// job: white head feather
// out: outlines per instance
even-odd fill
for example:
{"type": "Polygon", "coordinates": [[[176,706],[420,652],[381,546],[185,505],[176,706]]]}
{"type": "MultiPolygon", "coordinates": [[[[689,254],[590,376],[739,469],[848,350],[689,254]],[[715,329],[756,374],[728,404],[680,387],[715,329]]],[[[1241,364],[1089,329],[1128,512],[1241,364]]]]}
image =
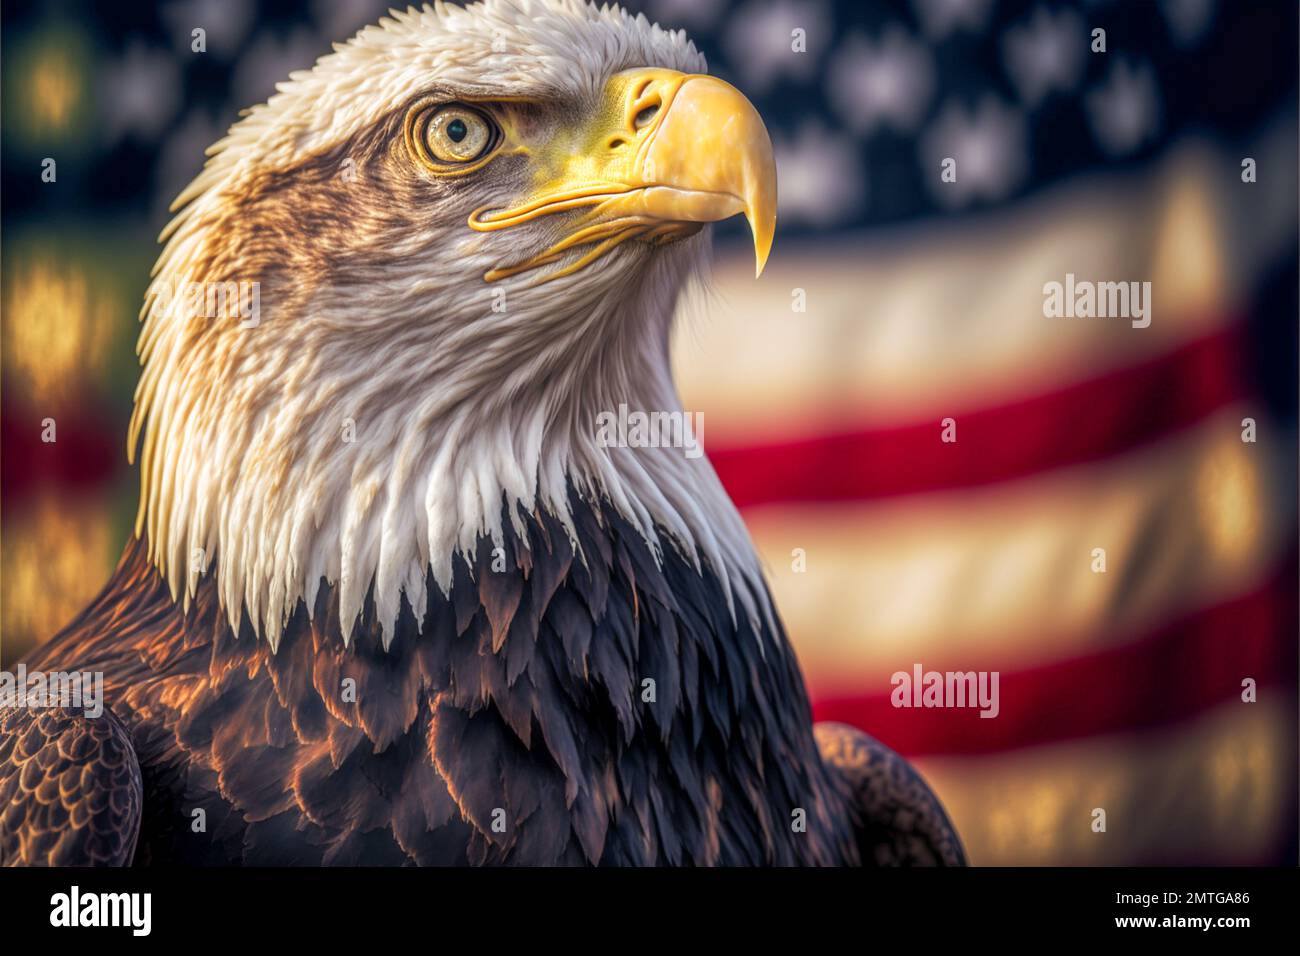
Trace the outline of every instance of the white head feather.
{"type": "MultiPolygon", "coordinates": [[[[273,200],[245,205],[249,193],[324,201],[321,182],[295,182],[291,170],[340,163],[339,149],[385,114],[434,86],[468,96],[541,95],[574,110],[593,102],[611,74],[638,65],[702,73],[705,61],[681,32],[667,32],[616,7],[598,9],[576,1],[490,0],[464,9],[445,5],[393,14],[282,84],[268,103],[254,108],[213,148],[206,168],[181,196],[146,300],[139,350],[144,367],[128,444],[142,447],[142,491],[137,533],[147,533],[153,559],[178,599],[189,600],[211,555],[225,613],[237,630],[242,610],[274,647],[299,598],[311,609],[322,578],[339,587],[341,619],[348,634],[373,582],[378,618],[390,638],[404,592],[419,616],[424,610],[426,568],[445,591],[456,553],[471,554],[480,535],[502,540],[502,502],[547,509],[569,527],[568,485],[608,499],[660,553],[662,528],[692,560],[708,562],[745,615],[772,621],[766,592],[748,534],[706,459],[687,459],[680,449],[619,449],[598,445],[595,416],[622,403],[649,411],[681,408],[669,370],[667,339],[679,292],[706,270],[708,232],[662,249],[629,242],[590,268],[538,287],[523,278],[489,285],[482,278],[509,245],[542,248],[555,237],[544,222],[528,235],[471,233],[464,222],[473,206],[516,201],[508,178],[433,208],[367,209],[362,188],[329,215],[292,209],[289,225],[272,217],[273,200]],[[195,314],[185,283],[259,281],[262,317],[256,328],[195,314]],[[492,310],[496,289],[505,289],[507,311],[492,310]]],[[[356,171],[383,191],[383,166],[356,171]]]]}

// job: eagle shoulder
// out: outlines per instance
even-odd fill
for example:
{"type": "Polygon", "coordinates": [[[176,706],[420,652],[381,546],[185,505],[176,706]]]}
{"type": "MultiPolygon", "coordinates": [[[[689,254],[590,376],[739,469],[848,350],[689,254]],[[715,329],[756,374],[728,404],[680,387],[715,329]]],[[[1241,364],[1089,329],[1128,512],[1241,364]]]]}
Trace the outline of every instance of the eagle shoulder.
{"type": "Polygon", "coordinates": [[[32,708],[11,706],[0,708],[0,825],[0,866],[126,866],[132,862],[140,827],[143,797],[140,767],[128,731],[107,707],[98,717],[87,716],[83,708],[32,708]]]}
{"type": "Polygon", "coordinates": [[[935,794],[916,770],[901,756],[865,733],[845,724],[822,722],[814,725],[814,735],[824,763],[839,774],[850,790],[859,847],[864,865],[897,866],[964,866],[967,862],[959,837],[935,794]]]}

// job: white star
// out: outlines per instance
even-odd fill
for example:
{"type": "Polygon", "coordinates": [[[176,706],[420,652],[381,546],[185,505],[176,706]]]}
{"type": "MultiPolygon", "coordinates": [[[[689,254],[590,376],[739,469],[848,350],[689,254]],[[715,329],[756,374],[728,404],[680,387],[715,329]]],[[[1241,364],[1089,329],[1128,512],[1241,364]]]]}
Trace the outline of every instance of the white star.
{"type": "Polygon", "coordinates": [[[326,45],[353,35],[359,30],[384,15],[393,4],[382,0],[313,0],[313,17],[319,24],[326,45]]]}
{"type": "Polygon", "coordinates": [[[1094,135],[1104,152],[1112,156],[1121,156],[1132,152],[1156,136],[1160,123],[1160,105],[1154,72],[1148,64],[1135,66],[1123,59],[1116,59],[1103,85],[1087,94],[1086,103],[1094,135]]]}
{"type": "Polygon", "coordinates": [[[828,96],[832,104],[848,125],[858,133],[869,133],[882,123],[902,132],[910,132],[923,117],[934,89],[934,68],[929,51],[924,45],[912,41],[900,28],[890,28],[878,43],[856,35],[849,38],[833,57],[828,70],[828,96]]]}
{"type": "Polygon", "coordinates": [[[215,117],[196,111],[186,116],[183,122],[167,139],[159,155],[154,180],[154,217],[165,222],[168,218],[168,205],[204,166],[206,148],[221,137],[227,124],[219,123],[215,117]]]}
{"type": "Polygon", "coordinates": [[[942,40],[961,30],[979,33],[985,26],[992,7],[992,0],[913,0],[914,7],[927,36],[933,40],[942,40]]]}
{"type": "Polygon", "coordinates": [[[232,76],[233,96],[237,105],[241,108],[262,102],[274,93],[276,84],[284,80],[287,75],[296,70],[310,69],[325,49],[309,30],[299,28],[282,41],[267,33],[261,34],[252,44],[236,66],[232,76]]]}
{"type": "Polygon", "coordinates": [[[849,137],[827,130],[818,122],[810,121],[801,126],[793,143],[779,136],[773,141],[779,175],[778,214],[785,222],[804,222],[818,226],[832,225],[849,219],[858,211],[865,197],[865,181],[855,142],[849,137]]]}
{"type": "Polygon", "coordinates": [[[724,43],[729,65],[737,71],[746,85],[757,92],[764,92],[783,76],[802,81],[815,75],[821,63],[820,55],[827,43],[832,24],[823,0],[751,0],[733,13],[726,31],[724,43]],[[794,51],[794,30],[803,30],[805,52],[794,51]]]}
{"type": "Polygon", "coordinates": [[[924,178],[940,202],[951,207],[961,207],[977,199],[998,200],[1007,196],[1020,184],[1026,173],[1026,126],[1022,115],[1014,108],[1003,106],[994,96],[986,96],[974,111],[968,111],[950,102],[922,139],[920,146],[924,178]],[[950,158],[956,161],[956,181],[944,182],[941,176],[944,161],[950,158]]]}
{"type": "Polygon", "coordinates": [[[192,29],[201,28],[205,31],[206,52],[228,57],[235,54],[246,34],[252,18],[251,0],[185,0],[169,4],[161,12],[172,34],[176,48],[183,53],[192,52],[192,29]]]}
{"type": "Polygon", "coordinates": [[[178,66],[172,56],[159,50],[147,48],[138,42],[133,42],[122,59],[105,67],[100,74],[98,89],[108,140],[113,141],[131,132],[147,138],[158,135],[175,114],[179,104],[180,79],[178,66]]]}
{"type": "Polygon", "coordinates": [[[1182,49],[1186,49],[1196,45],[1204,36],[1213,19],[1215,11],[1214,0],[1162,0],[1161,7],[1175,45],[1182,49]]]}
{"type": "Polygon", "coordinates": [[[725,0],[651,0],[647,5],[647,16],[653,21],[667,28],[685,27],[695,30],[703,30],[712,27],[717,20],[725,5],[725,0]]]}
{"type": "Polygon", "coordinates": [[[1030,20],[1008,30],[1003,41],[1004,60],[1023,101],[1031,108],[1038,106],[1052,90],[1070,91],[1077,85],[1082,75],[1087,40],[1084,34],[1082,20],[1075,12],[1065,9],[1054,15],[1040,6],[1030,20]]]}

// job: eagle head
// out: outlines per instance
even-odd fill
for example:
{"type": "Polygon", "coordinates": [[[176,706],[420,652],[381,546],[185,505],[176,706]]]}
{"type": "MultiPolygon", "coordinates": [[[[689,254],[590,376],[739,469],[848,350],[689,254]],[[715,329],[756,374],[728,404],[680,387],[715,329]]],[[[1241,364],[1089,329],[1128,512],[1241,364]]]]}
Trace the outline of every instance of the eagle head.
{"type": "Polygon", "coordinates": [[[774,236],[776,181],[770,138],[753,106],[733,87],[707,75],[704,59],[686,38],[620,10],[569,0],[489,0],[463,8],[442,4],[390,15],[281,84],[267,103],[251,108],[210,151],[205,169],[177,199],[143,311],[139,350],[143,368],[128,446],[141,460],[142,492],[137,528],[177,597],[189,598],[203,574],[214,574],[232,627],[243,613],[273,643],[300,600],[310,609],[322,581],[339,587],[341,619],[352,622],[371,593],[380,622],[394,621],[404,595],[419,613],[429,571],[445,589],[455,560],[541,507],[567,524],[574,493],[619,510],[659,550],[665,536],[696,562],[708,562],[749,614],[760,613],[765,591],[746,533],[708,464],[673,449],[611,448],[597,441],[595,416],[623,405],[648,411],[681,409],[668,367],[668,330],[681,290],[701,278],[707,265],[707,223],[742,213],[750,223],[760,272],[774,236]]]}

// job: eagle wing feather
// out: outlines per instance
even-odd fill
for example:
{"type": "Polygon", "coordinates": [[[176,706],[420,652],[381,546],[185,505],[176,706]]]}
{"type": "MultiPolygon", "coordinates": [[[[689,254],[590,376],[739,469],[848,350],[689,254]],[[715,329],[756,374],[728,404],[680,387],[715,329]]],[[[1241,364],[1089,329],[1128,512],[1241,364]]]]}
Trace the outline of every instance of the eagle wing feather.
{"type": "Polygon", "coordinates": [[[822,722],[814,725],[814,734],[824,762],[843,777],[852,791],[859,847],[864,865],[897,866],[965,866],[967,861],[957,833],[935,794],[916,770],[901,756],[865,733],[842,723],[822,722]]]}
{"type": "Polygon", "coordinates": [[[143,790],[139,764],[129,736],[119,719],[107,708],[97,717],[87,716],[83,708],[33,708],[10,706],[0,709],[0,825],[0,864],[7,866],[128,866],[132,861],[140,828],[143,790]]]}

